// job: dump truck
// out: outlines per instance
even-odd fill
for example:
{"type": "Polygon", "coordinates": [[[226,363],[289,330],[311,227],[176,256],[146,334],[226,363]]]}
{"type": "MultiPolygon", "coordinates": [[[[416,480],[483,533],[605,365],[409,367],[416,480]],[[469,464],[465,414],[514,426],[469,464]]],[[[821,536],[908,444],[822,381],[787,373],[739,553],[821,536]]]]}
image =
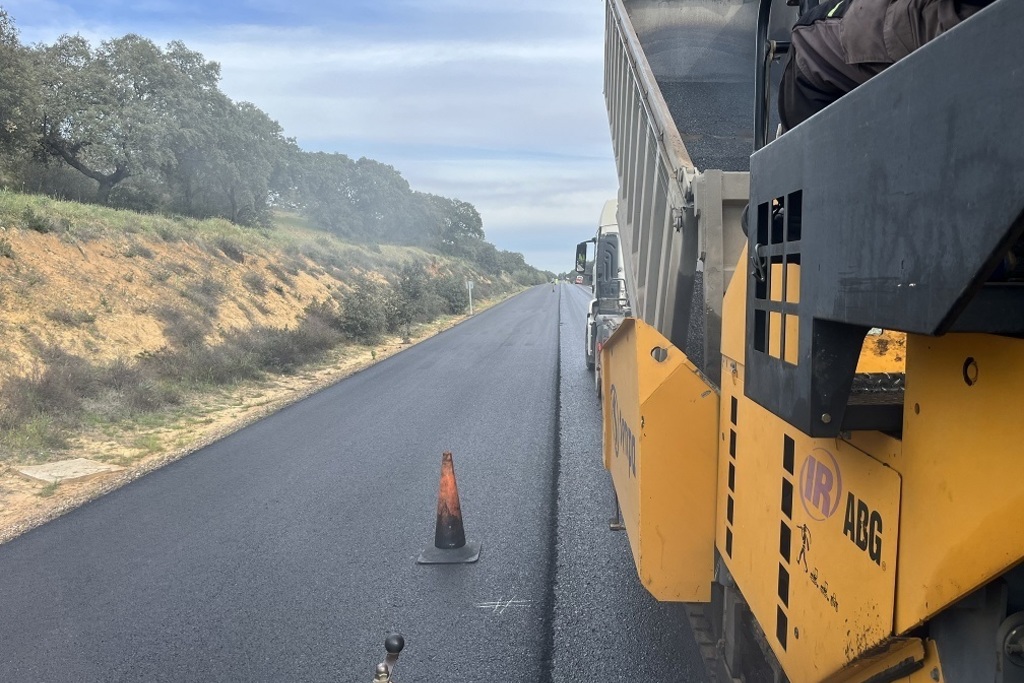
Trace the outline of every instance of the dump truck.
{"type": "Polygon", "coordinates": [[[619,183],[616,215],[630,312],[600,350],[604,457],[639,580],[657,600],[685,602],[704,644],[712,676],[721,681],[1024,682],[1024,320],[1024,283],[1007,275],[1024,231],[1024,43],[1024,2],[998,0],[795,127],[775,136],[778,81],[799,9],[782,0],[606,0],[604,87],[619,183]]]}
{"type": "Polygon", "coordinates": [[[577,272],[583,272],[589,262],[591,269],[591,284],[593,295],[589,305],[586,323],[584,352],[586,367],[595,373],[595,388],[600,396],[600,351],[606,341],[631,312],[625,284],[623,255],[620,246],[616,214],[617,210],[617,200],[609,200],[604,205],[601,212],[595,237],[577,244],[576,256],[577,272]],[[593,245],[593,259],[588,259],[588,250],[593,245]]]}

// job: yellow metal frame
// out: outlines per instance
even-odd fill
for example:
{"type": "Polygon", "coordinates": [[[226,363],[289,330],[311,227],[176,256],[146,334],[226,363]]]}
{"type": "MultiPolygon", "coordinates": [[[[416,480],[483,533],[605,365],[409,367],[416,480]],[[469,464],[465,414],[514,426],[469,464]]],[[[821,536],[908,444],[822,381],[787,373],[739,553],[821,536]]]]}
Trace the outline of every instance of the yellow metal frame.
{"type": "Polygon", "coordinates": [[[723,318],[723,377],[717,546],[791,681],[864,681],[909,661],[921,667],[898,681],[942,680],[937,645],[904,635],[1024,559],[1024,462],[1019,449],[1020,402],[1011,399],[1024,385],[1024,341],[988,335],[953,335],[931,338],[887,332],[867,336],[858,371],[907,373],[903,438],[872,432],[853,432],[833,440],[811,440],[743,396],[746,278],[734,278],[726,296],[723,318]],[[805,590],[812,573],[781,559],[785,530],[778,532],[779,546],[769,543],[774,523],[793,524],[790,540],[798,558],[801,549],[818,570],[817,589],[828,571],[828,595],[805,590]],[[840,504],[830,517],[813,504],[835,505],[825,494],[841,488],[847,508],[840,504]],[[786,490],[780,491],[780,477],[792,484],[792,519],[785,514],[786,490]],[[796,539],[797,529],[810,530],[809,549],[796,539]],[[787,587],[789,604],[780,596],[787,587]]]}
{"type": "Polygon", "coordinates": [[[1019,396],[1024,385],[1024,340],[986,335],[961,334],[935,338],[910,336],[908,340],[907,384],[902,452],[887,464],[903,474],[904,492],[900,557],[895,629],[904,633],[1019,563],[1024,555],[1024,464],[1020,430],[1024,423],[1019,396]]]}
{"type": "Polygon", "coordinates": [[[856,659],[885,643],[892,633],[900,507],[900,475],[843,440],[809,438],[742,395],[742,375],[723,389],[719,483],[718,548],[791,681],[821,681],[856,659]]]}
{"type": "Polygon", "coordinates": [[[604,464],[611,473],[638,574],[644,586],[661,601],[705,602],[710,600],[714,569],[715,481],[716,476],[718,395],[683,354],[653,328],[636,319],[627,319],[603,347],[601,363],[604,418],[604,464]]]}
{"type": "Polygon", "coordinates": [[[743,395],[743,361],[745,352],[746,278],[734,278],[724,302],[721,438],[717,547],[787,674],[793,682],[816,681],[851,673],[845,667],[867,653],[877,654],[891,638],[894,614],[901,491],[900,474],[863,450],[842,440],[810,438],[743,395]]]}
{"type": "MultiPolygon", "coordinates": [[[[723,308],[722,385],[719,394],[678,349],[640,320],[627,319],[603,350],[604,463],[612,475],[640,580],[659,600],[708,601],[716,548],[792,683],[855,683],[879,678],[916,683],[943,681],[938,645],[913,629],[1024,560],[1024,459],[1020,455],[1020,390],[1024,383],[1024,340],[986,335],[959,334],[933,338],[887,332],[868,336],[861,354],[860,371],[907,373],[902,438],[876,432],[845,433],[836,439],[811,439],[743,395],[747,278],[736,277],[727,291],[723,308]]],[[[779,345],[775,350],[788,362],[797,362],[779,345]]]]}

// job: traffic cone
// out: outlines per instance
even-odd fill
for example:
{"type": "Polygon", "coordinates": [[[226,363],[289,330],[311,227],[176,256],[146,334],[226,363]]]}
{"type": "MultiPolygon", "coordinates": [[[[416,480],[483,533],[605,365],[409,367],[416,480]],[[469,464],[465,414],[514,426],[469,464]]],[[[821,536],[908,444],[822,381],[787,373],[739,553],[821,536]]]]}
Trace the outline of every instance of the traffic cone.
{"type": "Polygon", "coordinates": [[[417,562],[423,564],[472,563],[479,559],[481,544],[476,542],[466,542],[452,456],[451,452],[444,452],[442,458],[434,547],[428,547],[421,552],[417,562]]]}

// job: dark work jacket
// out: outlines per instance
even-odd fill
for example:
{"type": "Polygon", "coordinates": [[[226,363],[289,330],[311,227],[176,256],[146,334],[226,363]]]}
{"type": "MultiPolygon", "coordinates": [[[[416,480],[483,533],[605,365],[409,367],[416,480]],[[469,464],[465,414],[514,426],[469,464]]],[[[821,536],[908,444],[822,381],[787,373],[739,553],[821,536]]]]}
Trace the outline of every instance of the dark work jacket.
{"type": "Polygon", "coordinates": [[[840,22],[840,41],[848,64],[875,63],[894,63],[967,18],[987,2],[969,3],[958,0],[848,0],[850,4],[840,22]]]}
{"type": "Polygon", "coordinates": [[[793,28],[790,60],[781,84],[779,110],[784,129],[792,127],[944,32],[950,29],[994,0],[828,0],[801,17],[793,28]]]}

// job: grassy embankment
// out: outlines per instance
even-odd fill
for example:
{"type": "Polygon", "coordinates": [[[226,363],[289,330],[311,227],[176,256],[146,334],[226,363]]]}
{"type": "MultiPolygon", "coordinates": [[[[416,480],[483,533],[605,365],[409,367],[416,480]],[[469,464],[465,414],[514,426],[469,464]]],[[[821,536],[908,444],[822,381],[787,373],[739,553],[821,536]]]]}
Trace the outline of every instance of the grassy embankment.
{"type": "Polygon", "coordinates": [[[205,428],[230,425],[344,374],[400,347],[404,337],[421,338],[461,319],[460,287],[466,276],[477,281],[474,295],[496,300],[522,288],[516,282],[475,271],[472,265],[415,248],[350,244],[309,228],[295,215],[280,214],[271,230],[244,229],[222,220],[173,219],[0,191],[0,338],[5,352],[0,360],[0,479],[6,466],[83,456],[130,467],[152,457],[188,450],[205,428]],[[398,281],[421,276],[413,302],[398,281]]]}

